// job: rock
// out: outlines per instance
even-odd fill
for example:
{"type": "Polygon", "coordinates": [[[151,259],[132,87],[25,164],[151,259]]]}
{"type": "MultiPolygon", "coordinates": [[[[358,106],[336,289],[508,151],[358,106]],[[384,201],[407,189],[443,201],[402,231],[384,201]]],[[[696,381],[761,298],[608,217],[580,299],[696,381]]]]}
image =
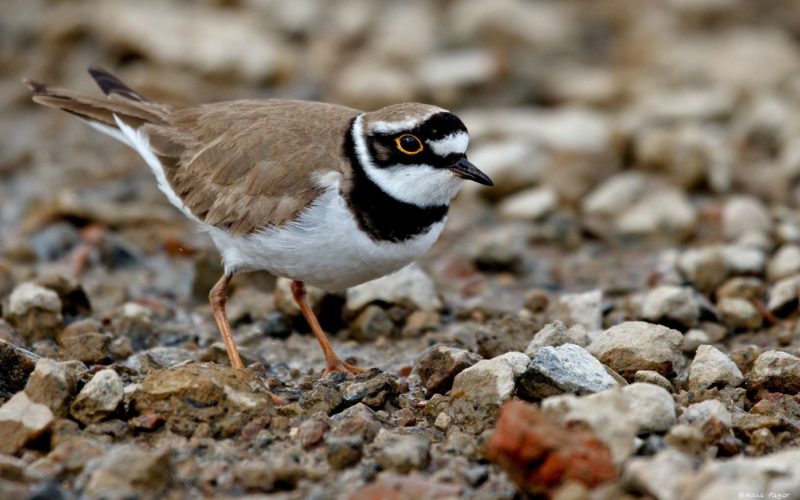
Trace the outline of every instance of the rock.
{"type": "Polygon", "coordinates": [[[682,497],[683,486],[692,475],[694,471],[694,461],[692,457],[671,448],[667,448],[650,457],[634,457],[626,465],[622,480],[625,485],[633,490],[640,491],[659,500],[669,500],[682,497]]]}
{"type": "Polygon", "coordinates": [[[31,282],[27,282],[19,285],[13,290],[9,298],[9,307],[6,319],[23,334],[27,342],[32,343],[38,340],[52,339],[61,327],[62,321],[62,305],[57,293],[31,282]]]}
{"type": "Polygon", "coordinates": [[[724,324],[733,331],[742,330],[750,331],[757,330],[763,322],[763,316],[753,304],[750,300],[739,298],[722,298],[717,303],[717,310],[724,324]]]}
{"type": "Polygon", "coordinates": [[[332,436],[345,438],[356,436],[362,437],[365,443],[369,443],[373,441],[378,433],[382,426],[377,417],[375,412],[363,403],[357,403],[332,417],[333,427],[331,434],[332,436]]]}
{"type": "Polygon", "coordinates": [[[452,419],[447,413],[441,411],[434,421],[434,427],[443,432],[447,430],[450,426],[452,419]]]}
{"type": "Polygon", "coordinates": [[[647,383],[633,383],[622,388],[622,393],[626,398],[638,428],[638,433],[663,432],[669,429],[676,422],[675,404],[669,391],[660,386],[647,383]]]}
{"type": "Polygon", "coordinates": [[[697,325],[701,315],[700,305],[693,291],[689,288],[667,285],[663,285],[649,291],[645,297],[641,310],[642,319],[655,323],[660,323],[668,326],[685,327],[692,327],[697,325]]]}
{"type": "Polygon", "coordinates": [[[343,402],[346,406],[350,406],[360,402],[375,410],[379,410],[383,408],[386,403],[395,398],[403,391],[403,389],[395,376],[384,372],[374,367],[373,369],[359,374],[353,380],[349,380],[341,384],[339,387],[343,397],[343,402]]]}
{"type": "Polygon", "coordinates": [[[564,294],[559,297],[555,309],[554,315],[560,318],[564,318],[565,322],[572,325],[578,324],[582,326],[587,330],[591,332],[602,328],[602,302],[603,296],[601,290],[593,290],[588,292],[569,294],[564,294]]]}
{"type": "Polygon", "coordinates": [[[35,354],[14,345],[4,340],[0,339],[0,374],[0,393],[13,394],[23,389],[26,384],[30,374],[34,369],[36,364],[40,358],[35,354]]]}
{"type": "Polygon", "coordinates": [[[350,327],[351,333],[351,338],[359,342],[366,342],[373,341],[380,337],[391,338],[397,330],[396,326],[384,309],[374,304],[366,307],[358,316],[350,327]]]}
{"type": "Polygon", "coordinates": [[[94,498],[106,498],[112,500],[121,500],[127,498],[155,498],[160,497],[170,483],[173,468],[170,457],[170,450],[166,449],[154,451],[147,451],[133,444],[117,445],[103,456],[90,462],[82,476],[85,482],[85,495],[94,498]]]}
{"type": "Polygon", "coordinates": [[[148,308],[134,302],[127,302],[115,311],[112,320],[111,330],[118,336],[127,337],[131,342],[135,350],[139,351],[153,346],[156,337],[156,329],[153,323],[153,312],[148,308]]]}
{"type": "Polygon", "coordinates": [[[701,390],[716,385],[728,385],[736,387],[742,383],[744,379],[742,374],[738,367],[727,356],[711,345],[701,345],[698,348],[689,369],[688,382],[690,389],[697,390],[701,390]]]}
{"type": "MultiPolygon", "coordinates": [[[[497,60],[488,49],[471,49],[469,50],[449,51],[428,56],[421,61],[417,69],[417,76],[421,85],[441,98],[449,97],[453,100],[459,97],[455,90],[486,83],[498,74],[499,68],[497,60]]],[[[402,37],[404,44],[408,37],[402,37]]]]}
{"type": "Polygon", "coordinates": [[[552,212],[556,207],[558,202],[557,195],[552,189],[544,187],[538,187],[525,190],[514,194],[505,199],[498,207],[499,213],[505,217],[533,221],[540,219],[552,212]]]}
{"type": "Polygon", "coordinates": [[[690,249],[682,253],[678,260],[678,268],[695,286],[702,293],[710,293],[717,289],[730,275],[730,271],[723,248],[718,246],[710,246],[694,249],[690,249]]]}
{"type": "Polygon", "coordinates": [[[650,370],[640,370],[635,373],[634,378],[634,383],[646,383],[660,386],[669,392],[673,392],[674,388],[668,380],[657,372],[650,370]]]}
{"type": "Polygon", "coordinates": [[[278,311],[267,315],[266,319],[263,323],[263,328],[264,334],[272,338],[285,339],[291,335],[292,331],[292,327],[286,316],[278,311]]]}
{"type": "Polygon", "coordinates": [[[414,369],[419,376],[422,384],[429,396],[436,393],[446,393],[452,386],[454,378],[465,369],[470,367],[482,359],[480,355],[461,349],[439,345],[434,345],[425,350],[416,361],[414,369]]]}
{"type": "Polygon", "coordinates": [[[725,204],[722,213],[722,227],[725,237],[731,241],[741,240],[755,233],[759,235],[767,234],[772,231],[772,218],[763,203],[758,199],[745,195],[732,196],[725,204]]]}
{"type": "Polygon", "coordinates": [[[62,357],[79,361],[89,364],[103,364],[112,360],[110,351],[112,336],[101,331],[102,327],[99,322],[92,320],[83,320],[71,324],[58,333],[56,339],[62,350],[62,357]]]}
{"type": "Polygon", "coordinates": [[[741,276],[737,276],[729,279],[722,284],[716,291],[717,300],[724,298],[741,298],[751,300],[763,300],[766,294],[766,288],[764,282],[760,279],[755,277],[741,276]]]}
{"type": "Polygon", "coordinates": [[[35,369],[31,374],[25,387],[25,391],[32,401],[46,405],[58,417],[64,417],[68,414],[70,401],[77,391],[77,387],[80,375],[87,369],[81,362],[60,362],[45,358],[37,361],[35,369]]]}
{"type": "Polygon", "coordinates": [[[728,498],[738,498],[740,494],[750,492],[768,495],[771,491],[775,497],[789,498],[800,489],[800,450],[794,448],[758,458],[741,456],[726,460],[710,460],[705,462],[696,473],[685,484],[685,491],[690,492],[693,498],[703,499],[728,498]]]}
{"type": "Polygon", "coordinates": [[[563,395],[555,396],[544,399],[540,405],[543,412],[565,423],[572,425],[579,422],[586,424],[593,433],[608,446],[614,463],[620,465],[636,450],[635,439],[638,429],[637,416],[632,411],[626,397],[620,389],[613,389],[599,393],[585,396],[563,395]]]}
{"type": "Polygon", "coordinates": [[[334,437],[326,439],[326,458],[331,467],[336,470],[342,470],[355,465],[361,460],[363,453],[363,439],[359,437],[334,437]]]}
{"type": "Polygon", "coordinates": [[[53,412],[47,406],[32,401],[25,392],[20,391],[0,407],[0,453],[15,454],[29,442],[37,438],[50,428],[54,420],[53,412]]]}
{"type": "Polygon", "coordinates": [[[254,492],[258,491],[269,492],[281,489],[295,489],[299,481],[307,476],[309,472],[304,469],[297,451],[292,448],[283,447],[276,449],[271,453],[258,460],[249,459],[241,461],[234,466],[233,473],[237,483],[241,485],[245,490],[254,492]]]}
{"type": "Polygon", "coordinates": [[[335,409],[339,408],[343,402],[343,396],[333,385],[326,382],[319,382],[314,384],[313,388],[309,391],[305,391],[301,397],[300,402],[300,406],[309,414],[313,414],[318,412],[322,412],[329,414],[335,409]]]}
{"type": "Polygon", "coordinates": [[[469,248],[464,250],[478,269],[488,273],[506,272],[516,274],[523,270],[528,249],[528,242],[532,231],[530,227],[521,223],[509,223],[490,228],[476,236],[469,248]]]}
{"type": "Polygon", "coordinates": [[[378,463],[386,470],[391,470],[403,473],[407,473],[413,470],[418,470],[426,467],[430,459],[429,451],[430,442],[421,436],[411,435],[405,435],[382,429],[375,439],[374,444],[378,449],[375,457],[378,463]]]}
{"type": "Polygon", "coordinates": [[[323,442],[326,432],[329,428],[328,421],[321,418],[313,417],[302,422],[298,428],[297,438],[298,438],[301,445],[304,450],[310,450],[323,442]]]}
{"type": "Polygon", "coordinates": [[[515,389],[515,380],[526,370],[530,360],[527,356],[520,352],[510,352],[491,359],[480,361],[456,375],[451,393],[452,403],[450,413],[454,422],[462,427],[466,432],[479,433],[485,429],[492,426],[502,403],[511,398],[515,389]]]}
{"type": "Polygon", "coordinates": [[[800,275],[795,275],[783,279],[774,284],[770,291],[770,296],[767,306],[770,311],[781,316],[785,316],[796,310],[798,306],[798,291],[800,291],[800,275]]]}
{"type": "Polygon", "coordinates": [[[434,284],[428,275],[418,266],[414,264],[406,267],[397,272],[376,280],[348,289],[346,296],[346,308],[350,311],[358,311],[369,304],[376,302],[404,305],[414,309],[425,310],[438,310],[442,308],[442,304],[439,298],[434,284]]]}
{"type": "Polygon", "coordinates": [[[748,375],[748,381],[751,387],[761,389],[793,395],[800,393],[800,358],[781,351],[771,350],[763,353],[757,358],[751,371],[748,375]]]}
{"type": "Polygon", "coordinates": [[[582,325],[574,325],[568,329],[560,319],[546,325],[536,333],[534,338],[530,341],[524,353],[531,358],[537,350],[542,347],[547,346],[557,347],[564,344],[574,344],[585,348],[589,343],[589,339],[585,329],[582,325]]]}
{"type": "Polygon", "coordinates": [[[159,346],[146,351],[138,352],[124,361],[123,365],[140,373],[144,374],[154,370],[168,368],[189,361],[198,361],[198,353],[181,347],[173,347],[159,346]]]}
{"type": "Polygon", "coordinates": [[[487,445],[487,458],[505,470],[518,486],[530,495],[541,495],[552,491],[561,484],[575,481],[592,488],[616,478],[616,472],[609,448],[591,432],[573,429],[540,411],[534,406],[512,400],[503,406],[497,425],[487,445]]]}
{"type": "Polygon", "coordinates": [[[597,335],[587,349],[593,355],[628,380],[632,380],[636,372],[640,370],[653,370],[666,377],[673,377],[684,363],[684,359],[681,352],[682,336],[678,331],[659,325],[635,321],[622,323],[614,326],[597,335]]]}
{"type": "Polygon", "coordinates": [[[441,315],[435,311],[424,311],[418,310],[412,312],[406,319],[402,329],[401,336],[404,338],[417,338],[428,332],[437,330],[441,325],[441,315]]]}
{"type": "Polygon", "coordinates": [[[434,481],[427,476],[419,473],[399,474],[392,472],[380,474],[376,480],[355,490],[346,500],[373,499],[391,499],[395,498],[408,499],[416,498],[425,499],[453,499],[461,497],[463,490],[462,486],[434,481]]]}
{"type": "Polygon", "coordinates": [[[699,346],[706,344],[710,344],[712,340],[711,336],[706,331],[699,329],[690,329],[683,335],[682,349],[685,354],[692,355],[695,353],[699,346]]]}
{"type": "Polygon", "coordinates": [[[785,244],[777,250],[767,265],[767,278],[771,281],[776,281],[800,273],[800,246],[796,244],[785,244]]]}
{"type": "Polygon", "coordinates": [[[207,425],[214,436],[229,437],[238,434],[252,419],[272,415],[271,396],[265,387],[252,372],[211,364],[189,364],[169,369],[156,370],[149,373],[130,395],[132,409],[139,414],[156,414],[164,417],[168,429],[179,435],[191,436],[199,426],[207,425]]]}
{"type": "Polygon", "coordinates": [[[122,401],[124,389],[122,381],[114,369],[104,369],[97,372],[87,384],[81,390],[70,408],[70,414],[79,421],[85,425],[102,421],[114,413],[122,401]]]}
{"type": "Polygon", "coordinates": [[[565,344],[558,347],[545,346],[537,350],[532,357],[526,371],[520,378],[517,384],[517,394],[524,399],[537,400],[550,396],[566,392],[578,394],[589,394],[603,391],[616,386],[616,382],[607,372],[605,368],[600,362],[581,347],[573,344],[565,344]]]}
{"type": "Polygon", "coordinates": [[[534,144],[524,140],[513,139],[501,141],[488,141],[471,148],[470,159],[484,171],[494,181],[497,193],[487,194],[487,196],[504,196],[529,187],[539,181],[543,173],[545,164],[543,151],[534,144]]]}
{"type": "Polygon", "coordinates": [[[712,399],[689,405],[680,416],[678,420],[679,424],[688,424],[702,429],[711,419],[715,419],[723,424],[726,428],[730,428],[732,424],[732,417],[729,411],[721,401],[712,399]]]}

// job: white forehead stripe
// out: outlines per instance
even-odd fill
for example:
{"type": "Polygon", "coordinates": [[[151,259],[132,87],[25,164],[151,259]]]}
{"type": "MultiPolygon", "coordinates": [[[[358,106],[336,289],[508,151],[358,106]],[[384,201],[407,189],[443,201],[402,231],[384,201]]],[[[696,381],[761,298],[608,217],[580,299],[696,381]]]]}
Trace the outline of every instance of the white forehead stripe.
{"type": "Polygon", "coordinates": [[[433,141],[427,141],[432,150],[436,155],[443,156],[456,153],[461,154],[465,153],[467,149],[469,141],[468,133],[461,131],[449,135],[441,139],[433,141]]]}
{"type": "Polygon", "coordinates": [[[435,110],[426,115],[413,118],[409,118],[405,120],[388,122],[386,121],[376,121],[368,124],[368,128],[370,131],[382,134],[390,134],[408,131],[412,129],[429,118],[433,115],[444,110],[435,110]]]}

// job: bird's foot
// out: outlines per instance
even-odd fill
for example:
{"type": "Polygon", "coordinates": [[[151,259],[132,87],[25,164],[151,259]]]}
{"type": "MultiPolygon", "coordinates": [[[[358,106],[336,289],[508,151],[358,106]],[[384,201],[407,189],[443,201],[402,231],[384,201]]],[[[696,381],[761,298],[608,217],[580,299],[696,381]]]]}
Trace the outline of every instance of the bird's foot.
{"type": "Polygon", "coordinates": [[[346,372],[355,375],[365,371],[365,369],[359,367],[345,362],[337,358],[337,359],[333,361],[329,361],[327,367],[323,373],[323,377],[326,377],[332,373],[337,372],[346,372]]]}

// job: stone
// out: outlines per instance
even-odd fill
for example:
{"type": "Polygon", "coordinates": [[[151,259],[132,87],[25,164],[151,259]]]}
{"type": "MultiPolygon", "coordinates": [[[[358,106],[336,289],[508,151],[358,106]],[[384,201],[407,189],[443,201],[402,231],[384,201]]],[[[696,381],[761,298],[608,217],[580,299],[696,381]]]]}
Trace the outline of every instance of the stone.
{"type": "Polygon", "coordinates": [[[704,427],[711,419],[715,419],[720,422],[728,429],[732,426],[732,415],[721,401],[714,399],[710,399],[701,402],[692,404],[687,407],[678,419],[678,423],[691,425],[700,428],[704,427]]]}
{"type": "Polygon", "coordinates": [[[710,344],[713,340],[707,331],[700,329],[690,329],[683,335],[682,348],[683,352],[688,355],[693,355],[700,346],[706,344],[710,344]]]}
{"type": "Polygon", "coordinates": [[[747,276],[737,276],[729,279],[722,284],[716,291],[717,300],[724,298],[742,298],[750,300],[763,300],[766,294],[766,288],[764,282],[759,278],[747,276]]]}
{"type": "Polygon", "coordinates": [[[441,325],[441,315],[436,311],[426,311],[418,310],[412,312],[406,319],[401,332],[402,338],[417,338],[428,332],[437,330],[441,325]]]}
{"type": "Polygon", "coordinates": [[[370,303],[379,302],[390,304],[404,305],[413,309],[426,310],[438,310],[442,309],[442,303],[437,294],[435,285],[429,276],[416,264],[412,264],[394,273],[349,289],[346,294],[346,308],[350,311],[359,311],[370,303]]]}
{"type": "Polygon", "coordinates": [[[514,138],[498,141],[486,141],[471,149],[470,160],[480,167],[494,182],[498,193],[486,194],[486,196],[505,196],[522,190],[531,186],[541,179],[545,167],[544,153],[540,148],[528,141],[514,138]]]}
{"type": "Polygon", "coordinates": [[[568,482],[578,482],[592,488],[616,478],[616,470],[608,447],[590,431],[574,429],[539,410],[535,406],[512,400],[503,406],[497,425],[487,445],[486,457],[501,467],[521,489],[531,495],[543,495],[568,482]]]}
{"type": "Polygon", "coordinates": [[[491,321],[479,327],[475,335],[478,353],[485,358],[493,358],[509,352],[518,351],[523,351],[529,343],[534,334],[540,328],[540,323],[533,320],[519,318],[512,316],[507,316],[500,319],[491,321]]]}
{"type": "Polygon", "coordinates": [[[669,391],[657,385],[639,382],[622,387],[622,393],[626,398],[638,428],[638,433],[663,432],[668,430],[676,421],[675,403],[669,391]]]}
{"type": "Polygon", "coordinates": [[[341,384],[339,388],[343,398],[343,405],[350,406],[360,402],[375,410],[383,409],[384,405],[404,391],[397,378],[393,375],[384,372],[374,367],[373,369],[359,374],[353,380],[349,380],[341,384]]]}
{"type": "Polygon", "coordinates": [[[371,304],[366,307],[358,316],[350,327],[351,334],[351,338],[359,342],[368,342],[373,341],[381,337],[390,338],[395,334],[397,327],[384,309],[377,305],[371,304]]]}
{"type": "Polygon", "coordinates": [[[587,349],[592,355],[630,381],[638,370],[653,370],[666,377],[673,377],[685,362],[681,352],[682,336],[678,331],[659,325],[636,321],[629,321],[614,326],[597,335],[587,349]]]}
{"type": "Polygon", "coordinates": [[[173,468],[169,449],[147,451],[133,444],[117,445],[104,455],[91,461],[82,475],[85,481],[85,495],[94,498],[106,498],[112,500],[121,500],[127,498],[155,498],[160,497],[170,483],[173,468]]]}
{"type": "Polygon", "coordinates": [[[35,369],[31,374],[25,387],[25,391],[32,401],[46,405],[58,417],[65,417],[69,411],[69,402],[76,393],[80,375],[87,369],[81,362],[60,362],[45,358],[37,360],[35,369]]]}
{"type": "Polygon", "coordinates": [[[682,274],[688,278],[700,292],[708,294],[716,290],[730,275],[730,271],[724,250],[721,246],[708,246],[686,250],[678,258],[678,267],[682,274]]]}
{"type": "Polygon", "coordinates": [[[0,374],[0,392],[8,394],[13,394],[23,389],[28,381],[29,376],[33,371],[37,362],[40,358],[35,354],[4,340],[0,339],[0,374]]]}
{"type": "Polygon", "coordinates": [[[156,370],[149,373],[130,395],[131,407],[134,414],[157,414],[165,419],[167,428],[174,433],[190,437],[199,426],[207,425],[214,437],[230,437],[238,434],[252,419],[272,415],[272,403],[271,396],[264,384],[251,372],[208,363],[193,363],[168,369],[156,370]]]}
{"type": "Polygon", "coordinates": [[[547,346],[557,347],[564,344],[574,344],[585,348],[589,343],[589,338],[583,325],[575,325],[569,328],[559,319],[546,325],[540,330],[535,335],[526,348],[525,354],[532,358],[537,350],[542,347],[547,346]]]}
{"type": "Polygon", "coordinates": [[[525,372],[517,382],[517,395],[525,399],[538,400],[550,396],[567,392],[581,395],[601,392],[617,385],[615,381],[600,362],[580,346],[572,344],[565,344],[558,347],[545,346],[535,352],[525,372]]]}
{"type": "Polygon", "coordinates": [[[558,200],[557,195],[552,189],[545,187],[536,187],[516,193],[508,197],[499,205],[498,210],[501,215],[509,218],[535,221],[541,219],[555,210],[558,200]]]}
{"type": "MultiPolygon", "coordinates": [[[[450,51],[434,54],[423,59],[417,69],[417,75],[422,86],[443,98],[456,97],[454,89],[458,89],[478,85],[485,84],[499,72],[499,67],[496,57],[487,49],[471,49],[467,50],[450,51]]],[[[403,36],[401,43],[405,43],[408,38],[403,36]]]]}
{"type": "Polygon", "coordinates": [[[601,440],[609,447],[614,464],[619,466],[635,451],[636,445],[635,440],[638,429],[637,417],[631,409],[627,398],[620,389],[612,389],[600,393],[583,396],[565,395],[552,396],[543,400],[540,406],[543,412],[565,423],[572,425],[579,423],[583,423],[601,440]]]}
{"type": "Polygon", "coordinates": [[[360,462],[363,455],[363,438],[357,437],[329,437],[326,441],[326,458],[331,467],[336,470],[342,470],[353,466],[360,462]]]}
{"type": "Polygon", "coordinates": [[[323,412],[329,414],[335,409],[339,408],[343,402],[343,396],[337,389],[330,384],[322,382],[317,382],[310,391],[306,391],[302,394],[299,404],[309,414],[313,414],[319,412],[323,412]]]}
{"type": "Polygon", "coordinates": [[[754,197],[746,195],[736,195],[728,199],[722,210],[722,227],[725,237],[731,241],[741,240],[753,233],[766,234],[772,231],[772,220],[771,216],[762,202],[754,197]]]}
{"type": "Polygon", "coordinates": [[[767,265],[767,278],[772,282],[800,273],[800,245],[794,244],[785,244],[777,250],[767,265]]]}
{"type": "Polygon", "coordinates": [[[651,290],[646,294],[641,310],[641,316],[645,321],[679,327],[692,327],[697,325],[701,315],[700,305],[693,292],[690,288],[667,285],[662,285],[651,290]]]}
{"type": "Polygon", "coordinates": [[[57,334],[56,339],[61,349],[62,358],[77,360],[88,364],[105,364],[111,360],[110,348],[112,339],[111,335],[101,331],[102,326],[94,320],[83,320],[71,324],[57,334]]]}
{"type": "Polygon", "coordinates": [[[9,298],[9,305],[6,317],[9,323],[20,331],[28,343],[32,343],[38,340],[52,339],[61,327],[62,323],[62,305],[57,293],[32,282],[27,282],[19,285],[13,290],[9,298]]]}
{"type": "Polygon", "coordinates": [[[32,401],[25,392],[20,391],[0,407],[0,453],[14,454],[21,450],[26,444],[38,437],[48,430],[55,420],[53,413],[47,406],[32,401]]]}
{"type": "Polygon", "coordinates": [[[156,328],[153,321],[153,313],[151,309],[134,302],[127,302],[117,309],[112,317],[111,329],[118,336],[126,337],[131,340],[132,345],[137,351],[145,349],[153,346],[156,332],[156,328]]]}
{"type": "Polygon", "coordinates": [[[761,353],[756,360],[748,376],[748,382],[752,388],[762,388],[771,391],[793,395],[800,393],[800,358],[781,351],[772,350],[761,353]]]}
{"type": "Polygon", "coordinates": [[[770,290],[767,306],[770,311],[781,316],[785,316],[798,309],[798,291],[800,291],[800,275],[795,275],[783,279],[774,284],[770,290]]]}
{"type": "Polygon", "coordinates": [[[463,490],[462,486],[432,480],[429,476],[420,473],[400,474],[393,472],[383,472],[372,482],[360,487],[347,497],[347,500],[370,499],[411,499],[415,498],[426,499],[453,499],[462,497],[463,490]]]}
{"type": "Polygon", "coordinates": [[[355,436],[361,437],[365,443],[369,443],[373,441],[378,433],[382,426],[374,410],[362,403],[357,403],[332,417],[333,428],[330,434],[334,437],[341,437],[345,438],[355,436]]]}
{"type": "Polygon", "coordinates": [[[602,328],[602,305],[603,295],[601,290],[592,290],[580,293],[563,294],[558,297],[554,313],[558,318],[563,318],[566,323],[572,325],[579,324],[589,331],[595,331],[602,328]]]}
{"type": "Polygon", "coordinates": [[[140,373],[144,374],[154,370],[168,368],[189,361],[197,361],[199,357],[197,351],[192,351],[184,348],[178,347],[159,346],[144,351],[138,352],[131,356],[121,364],[140,373]]]}
{"type": "Polygon", "coordinates": [[[70,407],[70,414],[79,421],[85,425],[99,422],[109,417],[116,411],[123,399],[124,391],[122,380],[113,369],[107,368],[97,372],[92,378],[81,390],[70,407]]]}
{"type": "Polygon", "coordinates": [[[674,388],[670,382],[670,381],[657,372],[650,370],[640,370],[635,373],[634,378],[634,383],[646,383],[659,386],[670,392],[674,392],[674,388]]]}
{"type": "Polygon", "coordinates": [[[718,301],[716,308],[724,324],[731,330],[736,331],[742,330],[749,331],[757,330],[763,324],[763,316],[753,304],[751,301],[743,298],[723,298],[718,301]]]}
{"type": "Polygon", "coordinates": [[[449,412],[455,423],[461,426],[464,431],[477,434],[492,426],[503,402],[511,398],[515,390],[515,380],[525,372],[530,361],[526,355],[520,352],[510,352],[491,359],[480,361],[456,375],[451,392],[452,404],[449,412]]]}
{"type": "Polygon", "coordinates": [[[697,350],[694,359],[690,365],[688,379],[689,388],[695,390],[701,390],[717,385],[722,385],[739,386],[744,380],[742,373],[733,361],[724,354],[714,347],[710,345],[700,345],[697,350]]]}
{"type": "Polygon", "coordinates": [[[405,435],[382,429],[378,434],[373,444],[378,448],[375,457],[378,463],[386,470],[391,470],[402,473],[406,473],[426,467],[430,459],[430,442],[422,436],[410,435],[405,435]]]}
{"type": "Polygon", "coordinates": [[[437,344],[426,349],[417,360],[414,366],[414,370],[419,376],[427,395],[438,393],[444,394],[452,387],[453,381],[458,374],[481,360],[481,356],[466,350],[437,344]]]}
{"type": "Polygon", "coordinates": [[[625,485],[634,490],[643,492],[658,500],[669,500],[682,497],[684,483],[693,475],[695,462],[693,458],[675,449],[667,448],[649,457],[634,457],[626,465],[622,480],[625,485]]]}
{"type": "Polygon", "coordinates": [[[328,421],[321,418],[313,417],[302,422],[298,428],[297,437],[304,450],[310,450],[322,443],[325,437],[325,433],[329,428],[328,421]]]}

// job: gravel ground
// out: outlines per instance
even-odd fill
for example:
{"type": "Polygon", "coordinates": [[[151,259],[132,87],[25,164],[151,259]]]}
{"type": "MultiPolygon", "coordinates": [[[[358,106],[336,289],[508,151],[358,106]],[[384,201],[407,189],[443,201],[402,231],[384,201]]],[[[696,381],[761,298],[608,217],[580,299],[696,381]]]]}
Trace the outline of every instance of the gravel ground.
{"type": "Polygon", "coordinates": [[[235,1],[166,2],[4,0],[0,27],[0,497],[9,498],[414,498],[696,499],[800,497],[800,151],[800,4],[790,0],[553,1],[235,1]],[[211,242],[164,199],[143,162],[131,151],[64,115],[32,105],[20,80],[24,76],[95,93],[85,67],[102,64],[151,98],[178,103],[253,97],[317,99],[368,109],[408,99],[434,103],[456,110],[471,131],[470,159],[496,181],[493,190],[471,185],[459,195],[441,240],[419,264],[336,297],[311,291],[313,305],[341,355],[370,370],[356,377],[321,377],[324,360],[289,295],[288,282],[260,272],[236,277],[228,311],[248,370],[231,370],[205,298],[221,269],[211,242]],[[289,404],[275,408],[269,393],[281,395],[289,404]]]}

